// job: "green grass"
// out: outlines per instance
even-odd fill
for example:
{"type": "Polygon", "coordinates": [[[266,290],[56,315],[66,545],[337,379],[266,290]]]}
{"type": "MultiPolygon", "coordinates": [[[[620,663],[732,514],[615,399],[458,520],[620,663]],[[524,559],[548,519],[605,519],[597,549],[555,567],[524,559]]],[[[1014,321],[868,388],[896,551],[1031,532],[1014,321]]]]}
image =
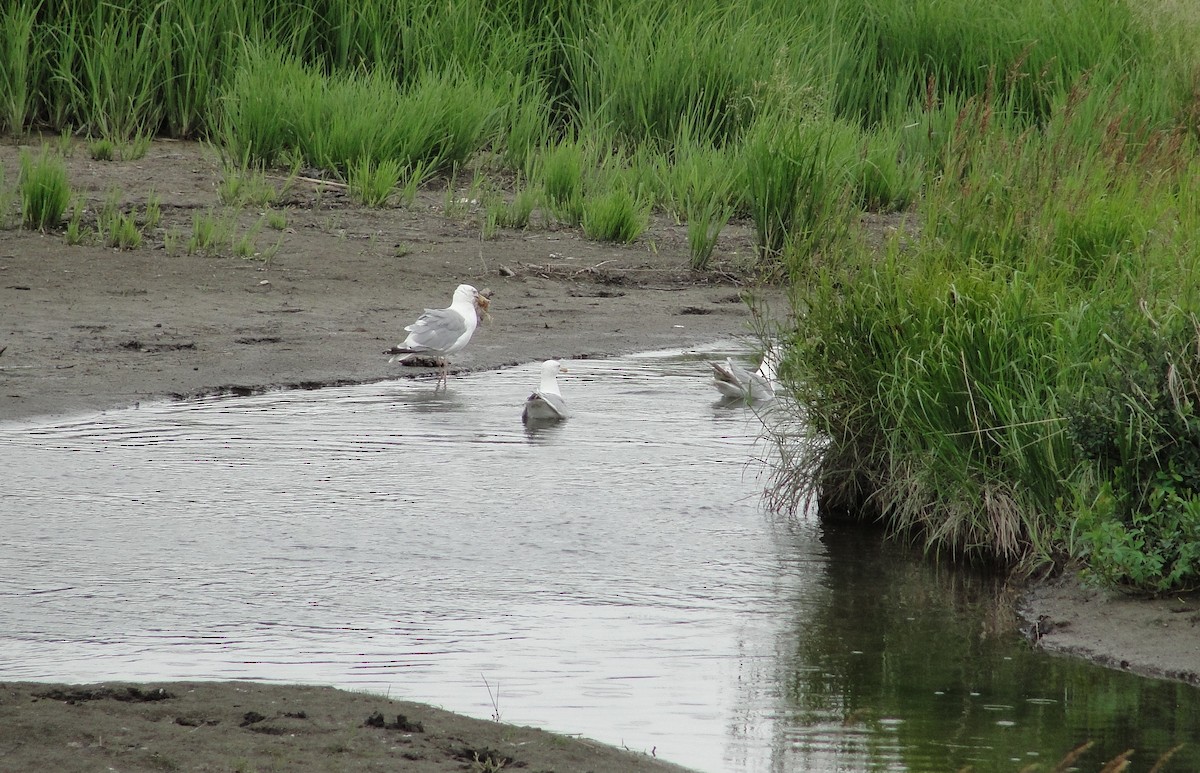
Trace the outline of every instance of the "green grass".
{"type": "MultiPolygon", "coordinates": [[[[251,165],[241,166],[232,165],[227,163],[224,169],[223,177],[218,187],[218,194],[221,202],[226,205],[239,207],[248,206],[261,207],[273,205],[283,194],[268,177],[267,172],[262,168],[251,165]]],[[[290,186],[290,180],[284,187],[290,186]]]]}
{"type": "Polygon", "coordinates": [[[598,240],[622,243],[630,243],[648,227],[648,214],[646,209],[626,187],[619,182],[608,191],[588,196],[583,203],[581,222],[585,234],[590,238],[598,240]]]}
{"type": "Polygon", "coordinates": [[[534,179],[540,179],[545,200],[551,212],[560,220],[569,224],[580,224],[583,214],[584,152],[577,142],[564,142],[544,154],[536,163],[534,179]]]}
{"type": "Polygon", "coordinates": [[[21,172],[18,186],[21,203],[22,221],[26,227],[45,231],[55,228],[59,225],[70,201],[71,190],[64,161],[44,148],[36,158],[25,150],[21,155],[21,172]]]}
{"type": "Polygon", "coordinates": [[[400,160],[394,159],[386,159],[379,161],[372,161],[369,157],[363,156],[347,168],[347,183],[349,193],[352,199],[370,207],[386,207],[394,195],[403,171],[400,160]]]}
{"type": "Polygon", "coordinates": [[[202,213],[198,212],[193,215],[192,229],[186,243],[186,254],[217,254],[223,246],[229,244],[232,239],[233,229],[231,224],[225,219],[220,218],[212,211],[202,213]]]}
{"type": "Polygon", "coordinates": [[[816,434],[785,445],[775,502],[790,507],[817,489],[827,509],[882,515],[896,532],[920,536],[930,550],[998,559],[1005,564],[1029,567],[1074,560],[1107,583],[1160,592],[1200,584],[1200,453],[1191,411],[1200,399],[1195,258],[1200,238],[1190,178],[1197,168],[1195,140],[1137,124],[1113,110],[1112,92],[1078,90],[1065,97],[1044,127],[1034,132],[977,99],[960,112],[938,176],[927,181],[911,231],[898,233],[883,256],[853,244],[826,254],[826,260],[796,282],[799,322],[790,342],[789,382],[816,434]]]}
{"type": "Polygon", "coordinates": [[[31,5],[14,7],[0,18],[0,131],[15,134],[23,133],[32,116],[36,96],[32,88],[37,79],[31,75],[36,72],[37,62],[32,56],[37,47],[34,38],[37,6],[31,5]]]}

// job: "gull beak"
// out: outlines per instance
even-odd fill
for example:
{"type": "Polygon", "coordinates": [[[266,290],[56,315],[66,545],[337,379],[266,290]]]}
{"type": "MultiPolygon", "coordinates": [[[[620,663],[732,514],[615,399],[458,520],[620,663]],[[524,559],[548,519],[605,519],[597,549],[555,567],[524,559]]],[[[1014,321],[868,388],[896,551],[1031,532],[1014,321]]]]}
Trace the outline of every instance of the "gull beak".
{"type": "Polygon", "coordinates": [[[559,370],[560,373],[565,373],[569,372],[567,367],[563,366],[560,365],[559,370]]]}

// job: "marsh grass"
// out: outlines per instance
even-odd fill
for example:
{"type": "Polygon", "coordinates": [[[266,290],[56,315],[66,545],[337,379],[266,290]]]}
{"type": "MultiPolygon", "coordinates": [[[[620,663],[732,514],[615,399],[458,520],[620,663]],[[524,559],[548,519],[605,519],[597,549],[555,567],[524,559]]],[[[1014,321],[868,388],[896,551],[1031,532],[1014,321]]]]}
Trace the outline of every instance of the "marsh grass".
{"type": "Polygon", "coordinates": [[[142,243],[142,233],[138,226],[135,213],[122,208],[120,202],[122,195],[119,190],[114,189],[109,192],[104,203],[97,213],[97,229],[105,245],[124,250],[137,249],[142,243]]]}
{"type": "Polygon", "coordinates": [[[283,231],[287,226],[288,220],[286,212],[280,210],[268,209],[264,216],[265,222],[267,227],[277,231],[283,231]]]}
{"type": "Polygon", "coordinates": [[[523,229],[529,226],[533,213],[539,203],[539,196],[537,192],[517,181],[510,201],[498,196],[489,197],[486,205],[487,221],[493,227],[517,229],[523,229]]]}
{"type": "Polygon", "coordinates": [[[81,126],[91,133],[125,143],[142,134],[153,135],[159,128],[162,108],[158,98],[158,67],[160,62],[157,38],[150,29],[137,29],[134,12],[118,10],[113,6],[97,12],[90,22],[90,39],[81,40],[75,53],[78,69],[68,74],[73,104],[81,126]],[[110,20],[104,18],[108,12],[120,18],[110,20]]]}
{"type": "Polygon", "coordinates": [[[81,198],[76,198],[71,205],[71,213],[65,229],[64,238],[68,245],[76,246],[84,243],[89,235],[85,229],[82,221],[85,209],[85,201],[81,198]]]}
{"type": "Polygon", "coordinates": [[[0,229],[5,229],[19,225],[19,208],[17,204],[20,197],[19,190],[8,186],[6,180],[6,174],[4,166],[0,164],[0,229]]]}
{"type": "Polygon", "coordinates": [[[757,108],[762,105],[762,85],[774,79],[777,61],[769,54],[788,37],[790,27],[782,15],[774,17],[775,26],[735,5],[702,4],[700,8],[687,5],[665,5],[652,12],[636,4],[615,4],[611,13],[600,15],[589,30],[589,44],[570,48],[570,64],[579,86],[579,108],[582,122],[609,127],[617,136],[635,143],[665,141],[674,137],[683,123],[715,145],[735,139],[753,122],[757,108]],[[722,45],[697,43],[720,40],[722,45]]]}
{"type": "Polygon", "coordinates": [[[18,186],[21,203],[21,218],[26,227],[45,231],[58,227],[72,195],[65,164],[62,159],[44,148],[36,158],[26,150],[22,152],[20,161],[21,171],[18,186]]]}
{"type": "Polygon", "coordinates": [[[1052,119],[1037,132],[996,111],[986,99],[968,100],[960,110],[936,177],[927,178],[919,201],[921,230],[895,235],[883,257],[857,247],[833,252],[813,272],[797,277],[798,328],[790,343],[790,384],[815,432],[786,438],[776,503],[790,507],[815,490],[828,510],[882,515],[895,532],[919,536],[930,551],[978,556],[1028,568],[1074,558],[1107,582],[1158,591],[1192,585],[1200,580],[1200,505],[1200,452],[1192,453],[1190,415],[1175,408],[1196,403],[1193,322],[1200,294],[1191,260],[1200,230],[1188,211],[1195,146],[1186,136],[1131,124],[1114,110],[1114,92],[1079,90],[1063,96],[1052,119]]]}
{"type": "Polygon", "coordinates": [[[226,80],[230,77],[230,63],[236,60],[235,45],[245,38],[237,32],[237,19],[220,3],[192,2],[161,3],[157,11],[157,34],[159,49],[162,112],[167,133],[171,136],[185,139],[202,136],[213,121],[212,105],[218,101],[226,80]]]}
{"type": "Polygon", "coordinates": [[[320,70],[271,49],[249,49],[227,94],[222,123],[224,142],[238,158],[269,166],[291,153],[311,164],[342,173],[366,156],[377,163],[396,161],[403,166],[426,165],[433,169],[444,169],[462,164],[494,137],[503,93],[454,69],[439,73],[423,72],[404,88],[382,73],[340,73],[327,77],[320,70]]]}
{"type": "Polygon", "coordinates": [[[273,205],[294,181],[296,171],[291,175],[285,183],[283,191],[277,188],[263,167],[251,164],[240,166],[226,163],[223,170],[223,177],[218,186],[218,194],[222,203],[229,206],[241,207],[246,206],[263,207],[273,205]]]}
{"type": "Polygon", "coordinates": [[[716,246],[718,238],[733,213],[733,206],[717,197],[706,199],[691,199],[686,208],[687,232],[689,248],[690,265],[694,270],[702,271],[707,269],[716,246]]]}
{"type": "Polygon", "coordinates": [[[265,258],[258,248],[258,237],[265,223],[265,218],[260,218],[252,227],[239,236],[231,234],[231,249],[234,256],[244,259],[250,259],[265,258]]]}
{"type": "Polygon", "coordinates": [[[545,152],[535,165],[534,179],[540,179],[546,203],[555,217],[568,224],[577,225],[583,219],[584,201],[584,152],[578,142],[563,142],[545,152]]]}
{"type": "Polygon", "coordinates": [[[138,227],[134,214],[119,211],[111,214],[104,223],[102,229],[106,245],[124,250],[136,249],[142,242],[142,234],[138,227]]]}
{"type": "Polygon", "coordinates": [[[755,225],[758,255],[764,264],[775,265],[790,274],[805,270],[815,255],[837,247],[847,236],[853,209],[846,203],[851,194],[850,173],[854,166],[854,130],[840,122],[815,120],[811,122],[781,123],[766,120],[756,127],[746,144],[744,178],[747,203],[755,225]]]}
{"type": "Polygon", "coordinates": [[[89,154],[93,160],[106,162],[115,160],[117,157],[116,143],[110,139],[106,138],[99,138],[89,143],[89,154]]]}
{"type": "Polygon", "coordinates": [[[152,189],[147,195],[143,216],[143,228],[148,231],[158,228],[161,222],[162,213],[161,208],[161,199],[152,189]]]}
{"type": "Polygon", "coordinates": [[[32,87],[38,81],[35,74],[38,60],[32,55],[37,49],[34,26],[40,3],[13,7],[0,15],[0,131],[16,134],[24,133],[34,111],[36,94],[32,87]]]}
{"type": "Polygon", "coordinates": [[[630,243],[646,230],[648,223],[648,207],[640,201],[621,181],[617,181],[609,190],[590,195],[583,201],[581,221],[584,232],[588,237],[596,240],[623,243],[630,243]]]}
{"type": "Polygon", "coordinates": [[[219,253],[221,246],[231,243],[234,228],[228,219],[219,217],[215,212],[210,210],[202,213],[198,212],[193,214],[191,231],[188,237],[185,248],[187,254],[215,254],[219,253]]]}
{"type": "Polygon", "coordinates": [[[347,170],[346,179],[349,193],[352,199],[369,207],[385,207],[393,197],[404,170],[399,159],[386,159],[375,161],[364,155],[356,161],[351,163],[347,170]]]}

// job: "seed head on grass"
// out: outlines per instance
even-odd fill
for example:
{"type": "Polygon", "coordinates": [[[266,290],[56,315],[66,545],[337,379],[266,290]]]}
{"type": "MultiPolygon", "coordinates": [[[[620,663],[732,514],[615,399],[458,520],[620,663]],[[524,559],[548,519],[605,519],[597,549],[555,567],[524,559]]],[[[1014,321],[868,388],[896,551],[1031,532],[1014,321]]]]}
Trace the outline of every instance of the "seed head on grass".
{"type": "Polygon", "coordinates": [[[36,159],[24,151],[21,156],[21,174],[19,185],[22,207],[22,221],[28,227],[44,231],[58,226],[70,202],[71,192],[65,165],[61,158],[51,155],[44,149],[36,159]]]}

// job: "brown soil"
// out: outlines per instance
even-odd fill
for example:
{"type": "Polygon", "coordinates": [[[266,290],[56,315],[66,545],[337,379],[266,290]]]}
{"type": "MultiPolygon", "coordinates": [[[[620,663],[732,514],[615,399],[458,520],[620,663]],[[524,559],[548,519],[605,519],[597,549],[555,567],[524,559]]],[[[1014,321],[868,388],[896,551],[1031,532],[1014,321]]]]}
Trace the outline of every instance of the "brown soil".
{"type": "Polygon", "coordinates": [[[1025,594],[1020,607],[1031,639],[1039,647],[1049,652],[1086,658],[1099,664],[1151,677],[1177,680],[1200,686],[1200,593],[1182,593],[1160,598],[1150,598],[1090,587],[1071,575],[1035,587],[1025,594]]]}
{"type": "MultiPolygon", "coordinates": [[[[282,231],[261,224],[262,209],[244,206],[232,216],[232,233],[213,254],[186,252],[195,218],[230,218],[220,203],[221,166],[214,150],[190,143],[158,142],[137,162],[95,162],[80,144],[67,161],[71,184],[86,199],[85,227],[110,197],[141,217],[149,200],[160,201],[162,219],[138,249],[118,250],[99,241],[71,247],[61,233],[0,230],[0,421],[128,407],[144,400],[373,381],[406,376],[434,379],[433,370],[392,365],[382,352],[404,338],[403,328],[426,307],[444,307],[460,281],[493,290],[492,319],[453,363],[455,369],[479,370],[550,358],[596,357],[652,349],[681,348],[749,335],[755,320],[743,298],[751,291],[768,317],[787,311],[782,291],[750,283],[744,269],[752,250],[752,229],[733,223],[722,233],[715,270],[699,274],[688,269],[686,228],[660,218],[630,246],[597,243],[546,222],[482,239],[483,211],[470,187],[423,191],[412,206],[370,209],[353,204],[340,185],[294,178],[274,208],[287,216],[282,231]],[[251,235],[261,255],[236,258],[231,243],[251,235]]],[[[649,757],[581,740],[454,715],[433,708],[326,688],[230,683],[82,687],[0,684],[0,769],[7,770],[405,770],[413,773],[497,769],[501,754],[507,770],[622,771],[675,769],[649,757]]],[[[1200,683],[1200,647],[1195,633],[1200,607],[1193,599],[1131,600],[1060,583],[1028,593],[1021,611],[1037,625],[1039,646],[1143,673],[1200,683]]],[[[5,194],[17,177],[19,146],[0,145],[5,194]]],[[[895,223],[874,223],[879,233],[895,223]]]]}
{"type": "MultiPolygon", "coordinates": [[[[106,248],[95,235],[85,245],[68,246],[63,234],[8,229],[0,236],[0,412],[0,420],[128,406],[147,399],[351,383],[431,373],[390,363],[382,352],[405,338],[404,328],[426,307],[445,307],[460,281],[493,290],[492,318],[451,365],[471,371],[551,358],[593,357],[644,350],[686,347],[750,333],[751,316],[741,298],[750,285],[735,269],[751,256],[751,228],[734,223],[723,234],[719,269],[699,274],[688,269],[686,228],[661,220],[630,246],[587,241],[577,231],[539,223],[528,231],[501,230],[491,239],[481,238],[484,213],[471,189],[424,191],[411,207],[371,209],[353,204],[341,185],[294,178],[273,208],[287,217],[283,231],[261,224],[263,208],[244,207],[230,216],[220,204],[221,165],[215,151],[192,143],[158,142],[137,162],[96,162],[80,144],[68,160],[69,180],[87,200],[86,227],[111,195],[141,220],[148,200],[158,199],[163,217],[137,250],[106,248]],[[249,259],[234,257],[228,236],[215,255],[186,252],[195,217],[233,218],[233,240],[251,235],[262,255],[249,259]]],[[[17,178],[19,147],[0,145],[0,162],[10,189],[17,178]]],[[[283,175],[271,180],[281,189],[287,182],[283,175]]]]}
{"type": "Polygon", "coordinates": [[[517,770],[533,773],[620,773],[684,771],[651,756],[533,729],[467,718],[428,706],[324,687],[282,686],[240,682],[72,686],[23,683],[0,684],[0,771],[44,770],[65,773],[101,771],[256,771],[403,771],[410,773],[517,770]]]}

